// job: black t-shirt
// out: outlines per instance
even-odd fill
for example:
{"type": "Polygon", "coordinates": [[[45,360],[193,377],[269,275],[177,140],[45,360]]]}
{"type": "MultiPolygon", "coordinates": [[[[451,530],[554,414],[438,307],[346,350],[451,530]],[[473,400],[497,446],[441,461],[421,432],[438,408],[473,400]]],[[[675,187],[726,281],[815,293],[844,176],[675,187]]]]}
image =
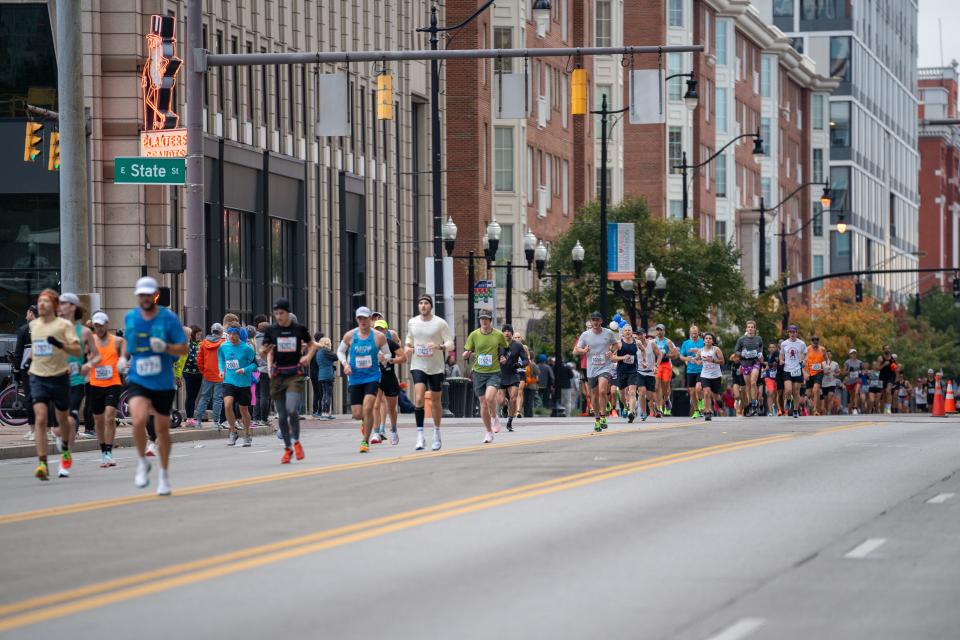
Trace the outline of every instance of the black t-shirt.
{"type": "Polygon", "coordinates": [[[285,328],[277,324],[270,325],[264,333],[263,344],[274,345],[273,360],[274,365],[278,367],[292,367],[297,365],[302,356],[303,345],[311,343],[312,338],[308,330],[302,325],[293,323],[285,328]]]}
{"type": "Polygon", "coordinates": [[[500,349],[500,355],[506,356],[506,362],[501,365],[501,376],[512,376],[516,374],[519,367],[523,365],[522,360],[524,356],[524,349],[522,344],[516,341],[511,340],[508,347],[500,349]]]}

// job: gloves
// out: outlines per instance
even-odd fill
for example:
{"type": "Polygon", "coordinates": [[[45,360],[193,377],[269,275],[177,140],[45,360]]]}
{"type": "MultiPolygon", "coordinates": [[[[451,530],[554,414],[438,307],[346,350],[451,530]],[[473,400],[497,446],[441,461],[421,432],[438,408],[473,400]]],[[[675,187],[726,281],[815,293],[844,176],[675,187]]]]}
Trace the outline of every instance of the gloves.
{"type": "Polygon", "coordinates": [[[166,351],[167,347],[167,343],[160,338],[156,337],[151,337],[149,342],[151,350],[156,353],[162,353],[166,351]]]}
{"type": "Polygon", "coordinates": [[[57,338],[53,336],[48,336],[46,340],[51,345],[58,348],[62,349],[64,345],[62,341],[57,338]]]}
{"type": "Polygon", "coordinates": [[[129,362],[126,357],[118,358],[117,367],[117,371],[122,374],[126,374],[129,369],[129,362]]]}

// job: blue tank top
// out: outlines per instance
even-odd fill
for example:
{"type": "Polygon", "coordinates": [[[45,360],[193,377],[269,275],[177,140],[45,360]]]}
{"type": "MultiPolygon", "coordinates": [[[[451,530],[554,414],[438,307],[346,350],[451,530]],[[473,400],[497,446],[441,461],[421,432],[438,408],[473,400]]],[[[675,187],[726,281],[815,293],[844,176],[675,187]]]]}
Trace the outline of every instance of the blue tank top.
{"type": "Polygon", "coordinates": [[[656,344],[660,351],[663,355],[662,359],[662,363],[670,363],[671,360],[667,351],[667,338],[657,338],[655,340],[656,344]]]}
{"type": "Polygon", "coordinates": [[[375,334],[372,330],[366,339],[360,338],[358,330],[354,330],[349,352],[348,361],[352,371],[348,378],[348,384],[351,386],[381,381],[381,372],[377,356],[379,349],[376,344],[375,334]]]}

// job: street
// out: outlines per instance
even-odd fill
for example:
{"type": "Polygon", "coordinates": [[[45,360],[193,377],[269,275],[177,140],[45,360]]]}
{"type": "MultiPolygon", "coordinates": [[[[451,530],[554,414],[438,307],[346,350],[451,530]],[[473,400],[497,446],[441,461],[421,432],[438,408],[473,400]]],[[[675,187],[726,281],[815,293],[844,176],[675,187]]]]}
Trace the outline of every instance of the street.
{"type": "Polygon", "coordinates": [[[32,477],[32,459],[2,461],[0,636],[7,638],[263,638],[268,636],[342,638],[604,638],[759,639],[948,638],[960,634],[960,497],[960,422],[921,416],[719,419],[709,424],[677,418],[632,424],[612,418],[610,430],[595,436],[587,419],[522,419],[516,433],[499,433],[494,445],[480,445],[480,422],[460,421],[446,428],[441,452],[413,452],[414,429],[404,422],[399,446],[378,445],[366,456],[357,455],[355,426],[307,429],[305,462],[279,467],[282,444],[273,437],[255,438],[253,449],[227,448],[221,440],[175,444],[171,472],[174,496],[157,499],[154,482],[144,493],[133,488],[134,453],[118,449],[119,468],[102,470],[96,452],[78,453],[72,478],[41,483],[32,477]]]}

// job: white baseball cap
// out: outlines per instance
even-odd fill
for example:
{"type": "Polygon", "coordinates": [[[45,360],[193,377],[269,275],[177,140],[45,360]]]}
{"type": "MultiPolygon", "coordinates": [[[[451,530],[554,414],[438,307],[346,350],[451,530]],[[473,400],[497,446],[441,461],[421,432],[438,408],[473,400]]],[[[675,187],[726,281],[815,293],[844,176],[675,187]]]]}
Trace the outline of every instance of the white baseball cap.
{"type": "Polygon", "coordinates": [[[75,294],[71,293],[62,293],[59,297],[59,303],[69,303],[78,306],[80,305],[80,301],[79,297],[75,294]]]}
{"type": "Polygon", "coordinates": [[[355,317],[364,317],[368,318],[371,317],[371,312],[369,308],[365,306],[362,306],[357,309],[355,313],[355,317]]]}
{"type": "Polygon", "coordinates": [[[155,279],[151,277],[142,277],[137,281],[135,289],[135,295],[152,295],[157,293],[158,289],[158,285],[155,279]]]}
{"type": "Polygon", "coordinates": [[[94,325],[105,325],[109,323],[109,319],[106,313],[99,311],[92,316],[92,321],[94,325]]]}

